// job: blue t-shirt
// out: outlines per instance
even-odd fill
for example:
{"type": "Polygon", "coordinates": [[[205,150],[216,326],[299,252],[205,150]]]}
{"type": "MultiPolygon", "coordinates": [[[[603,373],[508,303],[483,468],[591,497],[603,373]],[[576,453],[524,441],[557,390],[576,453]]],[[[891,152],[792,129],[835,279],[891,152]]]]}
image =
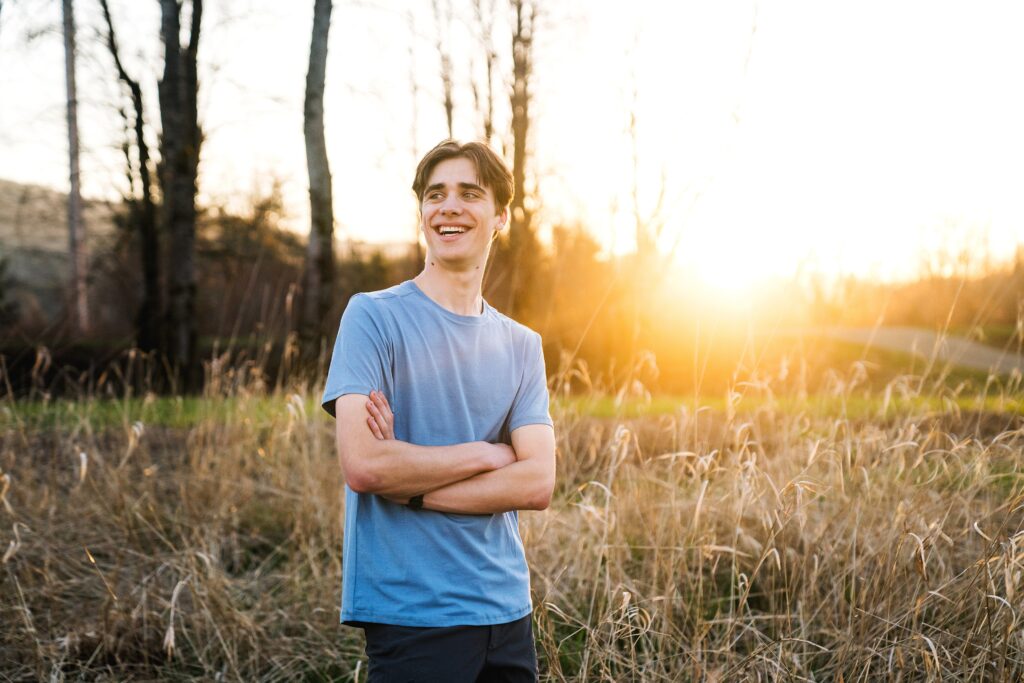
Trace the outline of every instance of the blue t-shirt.
{"type": "MultiPolygon", "coordinates": [[[[429,298],[410,280],[390,289],[353,296],[343,314],[323,397],[323,407],[333,415],[336,398],[349,393],[368,395],[374,389],[384,392],[394,414],[395,438],[428,447],[478,441],[511,443],[510,432],[527,424],[551,424],[540,335],[485,305],[480,316],[456,315],[429,298]]],[[[342,621],[383,623],[410,626],[488,625],[512,621],[531,613],[529,575],[515,511],[486,515],[465,515],[410,509],[373,494],[358,494],[346,486],[343,555],[342,621]]]]}

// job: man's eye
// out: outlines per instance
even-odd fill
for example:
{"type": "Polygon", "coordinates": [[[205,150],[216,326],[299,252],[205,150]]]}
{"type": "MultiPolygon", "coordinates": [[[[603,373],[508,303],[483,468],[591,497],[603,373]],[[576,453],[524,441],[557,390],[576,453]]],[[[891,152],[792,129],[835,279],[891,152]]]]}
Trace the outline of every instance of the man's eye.
{"type": "Polygon", "coordinates": [[[468,199],[474,199],[479,197],[479,194],[476,192],[471,192],[473,191],[469,192],[465,192],[463,196],[468,199]]]}
{"type": "Polygon", "coordinates": [[[434,200],[441,199],[443,195],[441,193],[437,192],[433,192],[433,193],[428,194],[428,199],[434,200]]]}

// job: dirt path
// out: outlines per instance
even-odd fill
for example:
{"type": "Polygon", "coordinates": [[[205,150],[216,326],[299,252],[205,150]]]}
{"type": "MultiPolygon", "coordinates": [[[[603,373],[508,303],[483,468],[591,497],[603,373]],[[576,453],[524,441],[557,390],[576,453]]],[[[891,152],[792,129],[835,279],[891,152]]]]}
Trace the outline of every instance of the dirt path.
{"type": "Polygon", "coordinates": [[[919,328],[905,327],[860,328],[836,328],[824,329],[824,335],[840,340],[869,345],[874,348],[911,353],[925,358],[978,370],[1008,374],[1015,370],[1024,373],[1024,357],[1012,351],[1005,351],[953,335],[940,336],[934,331],[919,328]]]}

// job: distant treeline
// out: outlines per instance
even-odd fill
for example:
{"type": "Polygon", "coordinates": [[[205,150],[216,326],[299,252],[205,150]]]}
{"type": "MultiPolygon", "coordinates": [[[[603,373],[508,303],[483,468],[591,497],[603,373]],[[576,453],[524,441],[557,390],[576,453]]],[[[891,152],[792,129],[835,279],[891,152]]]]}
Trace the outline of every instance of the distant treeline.
{"type": "Polygon", "coordinates": [[[880,321],[887,325],[904,325],[953,330],[990,343],[1022,342],[1024,315],[1024,245],[1020,245],[1010,262],[982,267],[942,268],[920,274],[916,280],[892,284],[879,283],[851,278],[843,280],[827,295],[818,292],[815,298],[814,317],[820,324],[874,325],[880,321]]]}
{"type": "MultiPolygon", "coordinates": [[[[606,258],[594,238],[581,226],[561,226],[523,262],[514,262],[507,241],[498,242],[485,283],[485,296],[494,305],[543,334],[549,372],[559,390],[573,392],[593,388],[642,394],[649,391],[720,392],[738,383],[771,379],[797,389],[812,390],[824,380],[820,369],[837,359],[806,339],[807,328],[836,325],[912,325],[953,331],[1017,349],[1024,304],[1024,249],[1012,263],[973,277],[933,275],[910,283],[883,284],[847,279],[827,289],[794,282],[761,289],[726,305],[697,282],[667,268],[660,256],[606,258]],[[510,283],[516,281],[517,299],[509,300],[510,283]]],[[[316,348],[302,348],[296,333],[305,245],[304,236],[283,229],[281,198],[274,192],[257,199],[243,216],[218,208],[201,210],[197,227],[197,326],[204,363],[257,365],[271,383],[298,372],[315,382],[333,337],[325,337],[316,348]]],[[[63,372],[63,381],[88,385],[130,350],[143,291],[138,242],[125,210],[114,210],[119,228],[93,252],[89,297],[95,320],[88,338],[77,336],[70,322],[20,318],[16,305],[5,295],[4,269],[0,263],[0,314],[3,318],[2,352],[6,357],[6,379],[23,390],[34,382],[53,385],[56,373],[63,372]],[[48,380],[39,375],[37,348],[47,347],[48,380]]],[[[351,295],[384,288],[411,277],[420,270],[416,246],[410,243],[407,254],[366,245],[347,245],[338,255],[337,283],[324,327],[334,329],[351,295]]],[[[151,370],[146,381],[158,387],[151,370]]]]}

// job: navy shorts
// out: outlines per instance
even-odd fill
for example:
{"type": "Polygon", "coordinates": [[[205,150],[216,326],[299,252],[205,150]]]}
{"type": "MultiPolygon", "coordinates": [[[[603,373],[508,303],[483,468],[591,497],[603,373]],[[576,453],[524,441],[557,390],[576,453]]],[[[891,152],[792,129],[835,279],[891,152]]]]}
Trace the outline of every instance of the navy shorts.
{"type": "Polygon", "coordinates": [[[365,629],[366,653],[369,659],[368,683],[463,683],[486,682],[533,683],[538,680],[537,662],[530,615],[509,623],[485,626],[414,627],[369,623],[359,624],[365,629]]]}

